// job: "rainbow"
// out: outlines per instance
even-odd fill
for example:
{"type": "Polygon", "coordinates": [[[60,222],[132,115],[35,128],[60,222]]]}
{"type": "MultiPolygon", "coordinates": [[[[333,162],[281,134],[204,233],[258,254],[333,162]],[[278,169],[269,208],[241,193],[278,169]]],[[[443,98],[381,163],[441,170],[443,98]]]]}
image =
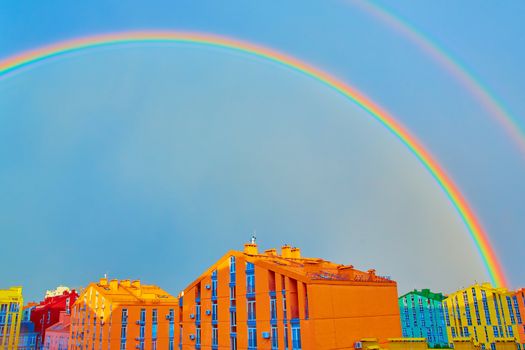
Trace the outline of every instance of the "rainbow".
{"type": "Polygon", "coordinates": [[[449,54],[441,47],[405,21],[394,15],[389,11],[370,1],[352,1],[354,5],[408,39],[435,61],[462,85],[478,102],[500,125],[510,137],[524,157],[525,155],[525,129],[520,124],[516,118],[512,116],[493,94],[490,93],[488,88],[481,83],[467,68],[449,54]]]}
{"type": "Polygon", "coordinates": [[[148,32],[127,32],[106,34],[80,38],[58,43],[22,53],[0,61],[0,78],[41,61],[89,49],[118,45],[149,43],[167,43],[176,44],[187,43],[228,49],[258,57],[281,65],[314,79],[339,93],[347,98],[364,110],[379,123],[385,127],[400,141],[404,144],[429,172],[438,183],[461,218],[478,251],[492,283],[497,286],[505,287],[507,284],[504,272],[500,263],[481,224],[467,202],[454,183],[433,157],[422,145],[400,122],[396,120],[387,112],[356,89],[332,76],[297,59],[270,49],[232,38],[202,33],[162,31],[154,31],[148,32]]]}

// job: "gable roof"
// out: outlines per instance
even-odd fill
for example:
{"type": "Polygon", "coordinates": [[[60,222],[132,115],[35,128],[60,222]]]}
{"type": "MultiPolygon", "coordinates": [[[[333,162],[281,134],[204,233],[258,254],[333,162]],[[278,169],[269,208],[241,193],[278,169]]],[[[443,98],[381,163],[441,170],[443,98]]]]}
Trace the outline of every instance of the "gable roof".
{"type": "Polygon", "coordinates": [[[389,286],[396,285],[396,282],[387,277],[376,275],[376,271],[372,269],[365,272],[355,269],[353,265],[347,265],[339,264],[320,258],[313,258],[301,257],[299,248],[292,248],[288,245],[283,246],[283,252],[281,255],[277,254],[275,249],[269,249],[262,253],[258,253],[257,244],[247,244],[244,252],[232,250],[224,255],[184,289],[192,288],[201,280],[210,274],[214,270],[228,263],[230,256],[241,257],[253,264],[289,277],[308,284],[328,284],[351,285],[382,285],[389,286]],[[288,249],[295,253],[289,254],[288,255],[288,249]]]}
{"type": "Polygon", "coordinates": [[[400,296],[399,299],[412,294],[420,296],[427,299],[434,300],[440,302],[447,298],[441,292],[437,293],[431,292],[430,289],[426,289],[418,290],[414,289],[414,290],[404,294],[404,295],[400,296]]]}

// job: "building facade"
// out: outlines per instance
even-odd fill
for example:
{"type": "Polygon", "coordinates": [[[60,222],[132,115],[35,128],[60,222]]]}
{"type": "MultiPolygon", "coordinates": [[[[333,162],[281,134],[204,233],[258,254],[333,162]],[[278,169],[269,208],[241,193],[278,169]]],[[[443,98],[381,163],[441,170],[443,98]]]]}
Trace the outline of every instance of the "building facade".
{"type": "Polygon", "coordinates": [[[97,283],[91,283],[84,291],[74,305],[71,319],[70,350],[112,350],[116,349],[125,350],[137,349],[142,350],[175,350],[175,313],[178,306],[178,300],[157,286],[149,285],[142,285],[140,281],[120,280],[108,280],[104,278],[97,283]]]}
{"type": "Polygon", "coordinates": [[[414,338],[425,338],[431,347],[449,345],[446,328],[442,303],[445,298],[442,293],[433,293],[427,288],[422,290],[414,290],[404,295],[399,298],[399,304],[403,337],[414,338]]]}
{"type": "Polygon", "coordinates": [[[513,294],[512,299],[513,305],[514,305],[517,323],[518,333],[518,337],[521,349],[519,350],[525,350],[525,288],[521,288],[523,289],[518,290],[513,294]]]}
{"type": "Polygon", "coordinates": [[[58,322],[51,326],[46,329],[46,337],[44,341],[44,350],[67,350],[69,342],[70,336],[70,312],[65,311],[61,311],[58,322]]]}
{"type": "Polygon", "coordinates": [[[18,350],[35,350],[39,349],[38,337],[39,333],[35,329],[34,323],[30,320],[30,316],[32,311],[36,305],[33,302],[23,307],[22,319],[20,329],[18,346],[18,350]]]}
{"type": "Polygon", "coordinates": [[[17,349],[22,317],[22,308],[23,304],[22,287],[12,287],[5,290],[0,290],[0,349],[9,350],[13,350],[17,349]]]}
{"type": "Polygon", "coordinates": [[[481,285],[477,284],[450,294],[443,302],[445,320],[449,342],[455,339],[472,339],[475,344],[479,344],[482,349],[496,349],[496,343],[504,343],[517,340],[518,334],[516,313],[513,304],[513,294],[502,288],[494,288],[490,284],[486,283],[481,285]]]}
{"type": "Polygon", "coordinates": [[[374,270],[363,272],[355,269],[350,265],[335,264],[319,258],[303,258],[298,248],[283,246],[279,255],[274,248],[259,254],[257,244],[253,242],[245,245],[244,252],[230,251],[185,289],[179,297],[178,323],[178,345],[180,349],[217,349],[245,350],[286,349],[294,350],[358,348],[360,340],[369,337],[377,338],[380,344],[385,344],[387,339],[401,336],[397,298],[397,284],[388,278],[377,276],[374,270]]]}
{"type": "Polygon", "coordinates": [[[70,312],[71,307],[78,297],[77,291],[68,289],[59,294],[52,296],[45,297],[45,299],[38,304],[32,309],[30,318],[34,325],[36,333],[38,331],[38,337],[37,342],[44,345],[46,329],[59,322],[61,312],[63,311],[70,312]]]}

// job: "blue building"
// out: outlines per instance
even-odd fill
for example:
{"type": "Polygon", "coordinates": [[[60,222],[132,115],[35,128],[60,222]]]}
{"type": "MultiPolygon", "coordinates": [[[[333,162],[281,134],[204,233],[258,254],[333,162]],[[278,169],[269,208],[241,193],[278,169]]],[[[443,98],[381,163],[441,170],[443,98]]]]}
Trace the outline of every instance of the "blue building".
{"type": "Polygon", "coordinates": [[[426,338],[430,347],[435,347],[448,346],[448,340],[442,303],[445,298],[442,293],[434,293],[427,289],[419,290],[414,290],[398,298],[402,327],[403,337],[426,338]]]}
{"type": "Polygon", "coordinates": [[[23,309],[23,316],[20,329],[18,346],[18,350],[34,350],[39,349],[39,333],[35,331],[35,327],[32,321],[30,320],[31,312],[34,308],[34,306],[30,306],[23,309]]]}

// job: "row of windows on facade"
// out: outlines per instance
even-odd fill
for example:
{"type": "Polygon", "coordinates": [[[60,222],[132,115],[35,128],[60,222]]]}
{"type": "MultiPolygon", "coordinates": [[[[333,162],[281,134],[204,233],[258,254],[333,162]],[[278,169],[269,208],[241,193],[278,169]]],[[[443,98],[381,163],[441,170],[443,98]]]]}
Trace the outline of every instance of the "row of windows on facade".
{"type": "MultiPolygon", "coordinates": [[[[257,349],[257,330],[255,325],[256,317],[255,274],[255,268],[253,263],[246,262],[246,279],[247,319],[248,349],[257,349]]],[[[229,295],[230,299],[230,349],[237,350],[237,312],[236,308],[237,304],[236,285],[236,260],[234,256],[231,256],[229,261],[230,277],[230,291],[229,295]]],[[[217,323],[218,307],[216,299],[217,293],[217,271],[213,270],[211,275],[212,281],[212,347],[218,347],[218,327],[217,323]]],[[[270,315],[272,324],[270,337],[272,342],[272,349],[278,349],[278,329],[275,321],[277,320],[277,305],[274,284],[273,291],[270,295],[270,315]]],[[[200,305],[201,292],[200,283],[195,288],[196,298],[196,306],[195,315],[196,333],[193,337],[195,341],[195,347],[198,349],[201,345],[201,330],[200,326],[201,318],[201,303],[200,305]]],[[[297,321],[292,327],[292,349],[301,349],[300,325],[297,321]]],[[[289,350],[286,299],[285,292],[283,289],[283,307],[284,337],[285,349],[289,350]]],[[[284,285],[284,275],[283,277],[283,287],[284,285]]]]}
{"type": "MultiPolygon", "coordinates": [[[[511,322],[514,325],[523,323],[516,296],[506,296],[507,308],[511,322]]],[[[492,293],[492,299],[498,325],[502,325],[502,318],[505,324],[505,318],[503,305],[501,296],[494,293],[492,293]]],[[[453,314],[454,320],[457,324],[461,318],[461,312],[457,296],[451,301],[447,300],[443,301],[454,310],[453,314]]],[[[486,324],[492,325],[492,320],[489,308],[489,304],[486,292],[482,289],[482,302],[486,324]]],[[[465,314],[468,326],[472,326],[472,314],[466,290],[463,294],[465,309],[465,314]]],[[[472,294],[474,302],[474,306],[477,325],[481,325],[482,323],[481,315],[475,289],[472,287],[472,294]]],[[[447,306],[445,309],[445,319],[447,326],[451,326],[450,317],[447,306]]]]}
{"type": "MultiPolygon", "coordinates": [[[[252,263],[246,262],[246,271],[247,309],[248,329],[248,349],[257,349],[257,330],[255,325],[256,315],[255,284],[255,269],[252,263]]],[[[232,350],[237,350],[236,330],[237,332],[236,311],[235,265],[235,257],[231,256],[230,261],[230,328],[231,334],[230,341],[232,350]]],[[[218,309],[217,300],[213,300],[217,295],[217,270],[212,272],[212,320],[213,325],[212,332],[212,346],[218,347],[218,334],[217,321],[218,309]]],[[[277,308],[277,302],[274,287],[270,297],[270,316],[272,321],[271,332],[272,348],[278,349],[277,308]]],[[[200,323],[201,319],[200,290],[200,284],[196,289],[196,308],[195,313],[196,333],[194,337],[196,349],[201,347],[201,334],[200,323]]],[[[128,310],[122,308],[121,331],[121,349],[125,349],[127,344],[128,310]]],[[[301,349],[300,323],[295,321],[292,325],[292,349],[301,349]]],[[[284,337],[285,349],[289,349],[288,340],[288,323],[285,291],[283,289],[283,309],[284,337]]],[[[146,310],[142,308],[140,318],[139,349],[144,349],[144,345],[146,321],[146,310]]],[[[152,313],[152,348],[156,350],[157,318],[157,310],[153,308],[152,313]]],[[[174,322],[174,310],[170,308],[169,350],[173,350],[174,322]]],[[[86,316],[84,313],[81,318],[82,330],[72,337],[80,340],[84,340],[84,328],[86,316]]],[[[94,345],[97,329],[97,318],[93,317],[94,330],[92,340],[94,345]]],[[[102,324],[100,324],[99,338],[102,343],[102,324]]],[[[87,323],[90,323],[90,313],[87,313],[87,323]]],[[[181,337],[180,342],[182,345],[182,336],[183,330],[181,325],[181,337]]],[[[96,300],[98,301],[98,291],[96,300]]],[[[81,341],[76,343],[80,345],[81,341]]],[[[284,275],[283,280],[284,287],[284,275]]]]}

